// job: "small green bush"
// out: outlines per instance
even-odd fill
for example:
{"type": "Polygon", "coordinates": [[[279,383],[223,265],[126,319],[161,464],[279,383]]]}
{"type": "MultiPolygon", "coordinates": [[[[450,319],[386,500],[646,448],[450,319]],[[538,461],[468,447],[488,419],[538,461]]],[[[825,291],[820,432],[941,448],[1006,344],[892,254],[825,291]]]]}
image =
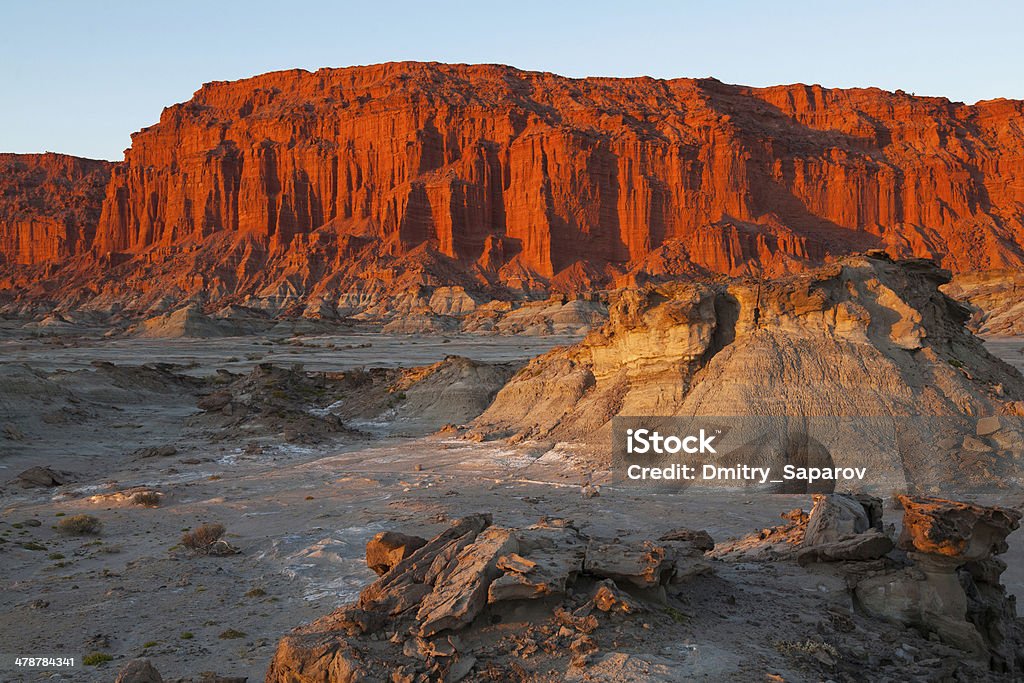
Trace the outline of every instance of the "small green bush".
{"type": "Polygon", "coordinates": [[[112,655],[105,653],[96,652],[86,655],[83,659],[83,664],[90,666],[98,666],[113,659],[112,655]]]}

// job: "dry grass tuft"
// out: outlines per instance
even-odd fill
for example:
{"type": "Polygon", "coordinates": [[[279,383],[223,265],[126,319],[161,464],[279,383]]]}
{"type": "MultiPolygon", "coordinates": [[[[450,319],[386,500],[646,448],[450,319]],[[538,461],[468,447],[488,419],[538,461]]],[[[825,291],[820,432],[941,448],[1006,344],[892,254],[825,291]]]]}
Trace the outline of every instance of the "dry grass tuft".
{"type": "Polygon", "coordinates": [[[142,491],[135,493],[132,497],[131,502],[136,505],[154,508],[159,506],[161,501],[160,495],[153,491],[142,491]]]}
{"type": "Polygon", "coordinates": [[[225,527],[217,522],[212,524],[204,524],[184,534],[181,539],[181,545],[197,554],[204,555],[228,555],[237,554],[239,550],[226,541],[223,537],[225,533],[225,527]]]}
{"type": "Polygon", "coordinates": [[[63,518],[57,524],[57,529],[64,533],[72,535],[98,535],[102,529],[102,524],[99,519],[93,516],[85,514],[80,514],[63,518]]]}

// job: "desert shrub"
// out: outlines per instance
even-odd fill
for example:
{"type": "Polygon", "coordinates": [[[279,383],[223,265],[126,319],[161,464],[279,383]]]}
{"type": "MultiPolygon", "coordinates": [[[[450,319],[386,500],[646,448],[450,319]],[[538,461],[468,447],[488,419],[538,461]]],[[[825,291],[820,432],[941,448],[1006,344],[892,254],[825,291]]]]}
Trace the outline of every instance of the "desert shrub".
{"type": "Polygon", "coordinates": [[[95,535],[99,534],[102,528],[102,524],[99,519],[93,516],[85,514],[79,514],[61,519],[57,524],[57,529],[62,532],[73,535],[95,535]]]}
{"type": "Polygon", "coordinates": [[[234,629],[228,629],[217,636],[221,639],[233,639],[244,638],[247,634],[238,630],[234,629]]]}
{"type": "Polygon", "coordinates": [[[229,544],[223,537],[225,533],[225,527],[217,522],[212,524],[204,524],[184,534],[181,539],[181,545],[197,554],[206,555],[228,555],[237,553],[238,549],[229,544]]]}
{"type": "Polygon", "coordinates": [[[181,633],[180,636],[181,639],[189,640],[194,638],[194,634],[191,632],[186,631],[181,633]]]}
{"type": "Polygon", "coordinates": [[[132,497],[132,504],[148,507],[158,507],[161,501],[160,497],[156,492],[150,491],[143,491],[135,493],[132,497]]]}
{"type": "Polygon", "coordinates": [[[107,653],[93,652],[82,659],[84,665],[91,666],[96,666],[112,660],[113,656],[107,653]]]}

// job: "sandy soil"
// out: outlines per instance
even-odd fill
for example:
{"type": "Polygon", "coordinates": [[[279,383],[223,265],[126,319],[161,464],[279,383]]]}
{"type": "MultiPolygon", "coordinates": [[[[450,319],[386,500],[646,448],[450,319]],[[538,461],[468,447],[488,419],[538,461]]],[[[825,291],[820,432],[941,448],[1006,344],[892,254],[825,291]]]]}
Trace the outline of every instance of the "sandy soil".
{"type": "MultiPolygon", "coordinates": [[[[261,681],[280,635],[351,600],[374,576],[363,562],[365,542],[379,530],[392,529],[429,536],[458,516],[487,511],[502,525],[527,525],[544,516],[571,517],[588,535],[647,539],[681,526],[707,530],[719,541],[777,523],[780,512],[810,503],[809,497],[694,490],[673,494],[611,488],[608,473],[587,471],[591,461],[568,444],[473,443],[442,435],[297,445],[269,434],[252,450],[247,439],[210,439],[208,433],[185,425],[198,411],[190,391],[168,392],[163,384],[120,386],[89,364],[96,359],[136,365],[156,359],[186,364],[190,375],[208,376],[225,367],[238,371],[259,361],[302,362],[308,369],[331,370],[364,366],[423,365],[456,353],[487,361],[523,360],[565,340],[546,338],[424,338],[357,335],[303,340],[300,347],[261,339],[74,341],[5,338],[0,349],[3,366],[88,371],[61,374],[60,388],[88,398],[84,414],[62,413],[45,422],[32,403],[19,412],[19,399],[9,387],[0,422],[22,424],[27,437],[2,441],[0,483],[28,466],[41,464],[74,473],[74,483],[52,490],[4,487],[0,497],[0,625],[0,653],[110,653],[112,662],[71,672],[22,676],[0,671],[0,680],[110,681],[124,659],[148,656],[168,681],[210,670],[261,681]],[[178,544],[183,531],[208,522],[222,523],[239,555],[195,558],[178,544]],[[99,536],[68,536],[52,528],[62,517],[83,513],[94,515],[104,523],[99,536]],[[118,501],[115,493],[141,485],[164,494],[159,508],[147,508],[118,501]],[[606,484],[598,498],[580,496],[580,482],[589,477],[606,484]],[[139,447],[175,444],[175,455],[140,457],[139,447]]],[[[765,658],[786,681],[818,679],[782,664],[771,643],[781,635],[795,640],[820,630],[823,611],[845,596],[830,576],[809,584],[806,575],[775,566],[734,565],[721,568],[706,596],[693,598],[694,619],[683,642],[655,637],[633,649],[687,663],[690,677],[705,680],[763,680],[766,673],[750,663],[765,658]],[[756,597],[744,607],[723,600],[726,594],[756,597]],[[764,621],[786,613],[785,626],[764,621]]],[[[1024,541],[1019,531],[1012,536],[1006,578],[1012,591],[1024,595],[1024,541]]]]}

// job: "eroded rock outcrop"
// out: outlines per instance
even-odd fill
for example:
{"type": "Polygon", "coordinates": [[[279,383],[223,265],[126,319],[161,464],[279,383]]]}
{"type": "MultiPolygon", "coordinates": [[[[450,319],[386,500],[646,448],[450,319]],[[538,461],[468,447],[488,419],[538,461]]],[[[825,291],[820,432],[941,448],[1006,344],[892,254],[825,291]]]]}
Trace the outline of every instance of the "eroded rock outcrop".
{"type": "Polygon", "coordinates": [[[799,507],[781,514],[786,524],[766,528],[755,534],[739,539],[718,544],[710,553],[714,558],[731,562],[768,561],[794,558],[802,565],[825,562],[839,562],[876,560],[886,555],[894,546],[889,533],[883,528],[881,499],[863,494],[819,494],[813,496],[813,504],[809,514],[799,507]]]}
{"type": "Polygon", "coordinates": [[[1016,614],[1015,598],[1007,594],[998,579],[1007,566],[995,556],[1006,551],[1006,537],[1020,525],[1021,513],[1007,508],[981,506],[939,499],[901,496],[900,501],[904,508],[903,530],[899,544],[913,562],[911,568],[888,571],[862,580],[856,586],[855,595],[859,605],[869,614],[919,628],[988,662],[992,671],[1018,676],[1024,672],[1024,629],[1016,614]]]}
{"type": "MultiPolygon", "coordinates": [[[[465,311],[479,292],[586,291],[677,275],[793,272],[829,256],[872,248],[935,259],[957,271],[1019,268],[1024,262],[1024,236],[1020,217],[1024,104],[1007,99],[968,105],[871,89],[840,90],[804,85],[752,88],[706,79],[572,79],[500,66],[400,63],[342,69],[281,71],[235,82],[208,82],[189,101],[165,108],[159,123],[134,134],[131,148],[106,187],[101,218],[88,224],[90,256],[57,275],[25,270],[12,274],[6,288],[23,287],[22,299],[105,304],[119,299],[144,312],[163,295],[179,299],[204,291],[213,300],[246,297],[275,312],[326,300],[333,306],[371,308],[420,287],[417,308],[465,311]],[[448,297],[447,287],[464,288],[468,296],[448,297]]],[[[55,248],[48,228],[37,240],[18,227],[29,263],[40,254],[70,255],[80,250],[55,248]]]]}
{"type": "Polygon", "coordinates": [[[768,281],[745,280],[724,284],[676,283],[622,292],[610,306],[610,321],[580,344],[551,352],[532,361],[502,389],[489,409],[473,425],[480,436],[525,439],[564,439],[610,444],[613,416],[667,416],[699,422],[701,417],[716,418],[729,454],[722,462],[775,465],[867,466],[864,484],[909,490],[954,484],[966,486],[1020,481],[1014,454],[1020,452],[1024,382],[1017,371],[990,355],[979,340],[963,327],[968,312],[937,289],[949,276],[924,261],[893,262],[882,254],[851,257],[810,273],[768,281]],[[980,420],[993,416],[1006,421],[998,433],[977,428],[980,420]]]}
{"type": "Polygon", "coordinates": [[[548,520],[522,529],[493,526],[489,515],[476,515],[461,519],[397,563],[362,592],[358,601],[283,638],[267,675],[267,683],[434,680],[457,681],[468,675],[496,638],[512,637],[550,620],[556,632],[547,648],[559,648],[579,667],[596,648],[591,636],[607,618],[647,611],[658,589],[711,571],[702,549],[680,538],[669,542],[630,543],[589,539],[566,520],[548,520]],[[526,622],[515,628],[495,625],[519,620],[514,613],[525,605],[537,605],[526,622]],[[638,597],[629,595],[628,590],[646,590],[638,597]]]}

